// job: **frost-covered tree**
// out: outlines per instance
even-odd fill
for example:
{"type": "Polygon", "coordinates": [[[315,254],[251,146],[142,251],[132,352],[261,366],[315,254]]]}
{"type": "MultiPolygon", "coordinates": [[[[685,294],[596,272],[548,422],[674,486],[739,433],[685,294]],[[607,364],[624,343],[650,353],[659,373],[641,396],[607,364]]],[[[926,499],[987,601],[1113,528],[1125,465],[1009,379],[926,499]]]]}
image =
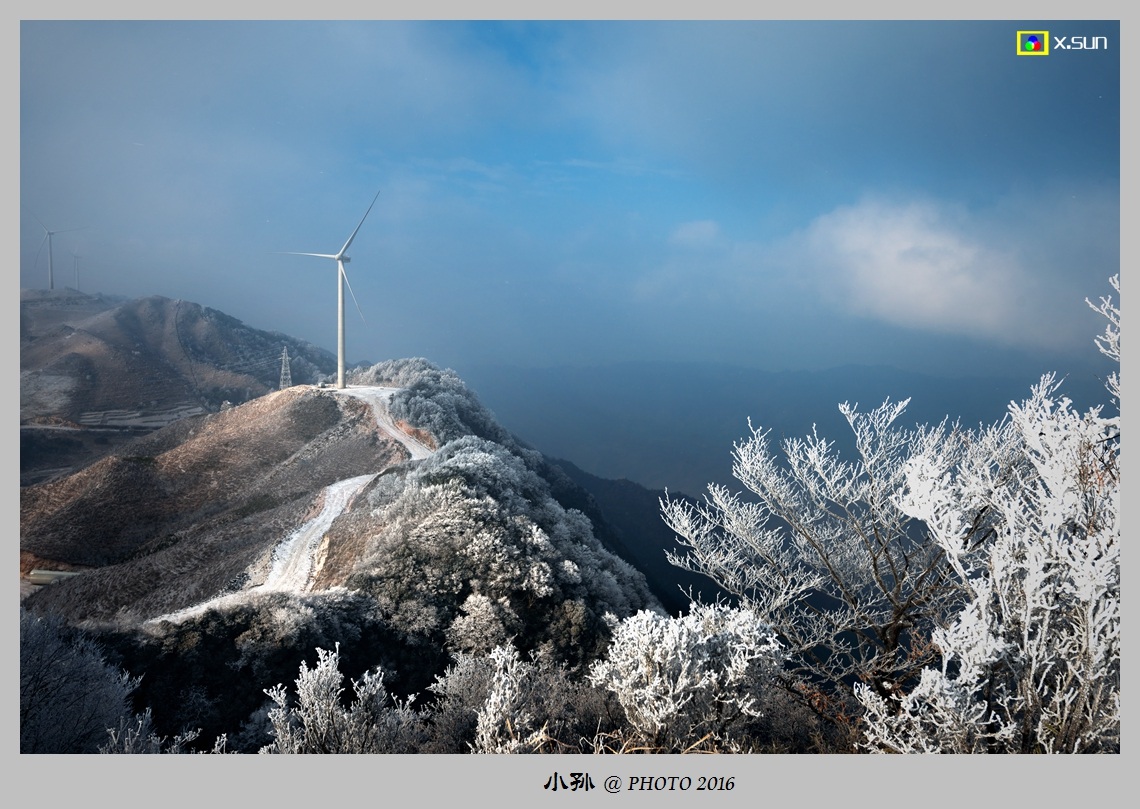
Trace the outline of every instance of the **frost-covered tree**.
{"type": "MultiPolygon", "coordinates": [[[[872,750],[942,752],[1119,752],[1120,636],[1119,416],[1102,416],[1100,407],[1077,413],[1052,376],[1047,374],[1024,403],[1010,405],[1010,421],[1023,462],[1011,474],[995,477],[992,462],[978,452],[954,459],[932,449],[914,456],[904,465],[905,487],[897,500],[900,509],[929,526],[931,539],[940,547],[970,597],[951,625],[934,630],[933,642],[942,654],[941,666],[924,669],[918,686],[906,693],[885,697],[859,685],[857,695],[865,707],[866,746],[872,750]],[[972,546],[968,531],[979,506],[989,513],[992,532],[980,549],[972,546]]],[[[1096,341],[1103,353],[1119,362],[1119,309],[1108,298],[1097,308],[1110,320],[1104,336],[1096,341]]],[[[1114,372],[1107,382],[1108,391],[1119,401],[1119,376],[1114,372]]]]}
{"type": "Polygon", "coordinates": [[[750,719],[760,716],[764,694],[783,659],[782,647],[771,628],[753,611],[718,605],[692,605],[689,614],[672,618],[644,610],[620,622],[614,621],[614,636],[605,658],[593,664],[589,673],[590,682],[615,694],[633,731],[623,748],[669,753],[696,750],[743,750],[747,744],[745,729],[750,719]]]}
{"type": "MultiPolygon", "coordinates": [[[[751,492],[745,497],[713,485],[700,505],[665,498],[662,515],[689,551],[672,562],[707,575],[772,624],[789,649],[787,683],[820,712],[854,729],[856,715],[870,710],[874,745],[899,749],[922,749],[922,723],[954,725],[949,717],[956,709],[971,741],[931,742],[949,749],[1086,749],[1111,746],[1119,662],[1115,502],[1118,488],[1119,423],[1095,410],[1082,416],[1064,399],[1055,402],[1053,377],[1046,377],[1028,400],[997,425],[970,430],[949,423],[909,430],[894,426],[907,403],[885,404],[865,415],[847,404],[839,406],[855,434],[856,457],[839,459],[833,444],[816,435],[782,441],[782,459],[771,447],[767,432],[757,429],[735,448],[734,474],[751,492]],[[985,722],[966,720],[977,710],[985,722]]],[[[1109,298],[1094,307],[1110,322],[1097,344],[1106,355],[1119,360],[1119,311],[1109,298]]],[[[1118,398],[1120,378],[1113,373],[1107,388],[1118,398]]]]}
{"type": "Polygon", "coordinates": [[[545,648],[557,658],[577,664],[597,656],[605,644],[605,612],[623,616],[656,604],[641,574],[602,546],[585,515],[563,507],[550,495],[548,484],[507,447],[470,435],[445,444],[431,458],[381,480],[371,497],[377,529],[368,542],[347,585],[372,595],[390,620],[414,643],[445,643],[449,651],[485,654],[511,637],[522,651],[545,648]]]}
{"type": "Polygon", "coordinates": [[[459,607],[460,615],[454,619],[446,631],[449,647],[458,651],[477,652],[495,648],[509,642],[508,623],[517,625],[518,621],[506,598],[494,600],[485,595],[473,592],[459,607]]]}
{"type": "MultiPolygon", "coordinates": [[[[802,439],[793,438],[782,441],[782,459],[773,447],[768,431],[757,428],[734,448],[734,473],[750,494],[734,494],[726,487],[712,484],[702,503],[666,497],[662,501],[663,517],[687,552],[669,555],[671,563],[708,576],[775,629],[789,654],[785,684],[839,728],[848,728],[857,710],[851,684],[865,681],[885,696],[910,682],[936,654],[927,642],[931,628],[951,610],[962,595],[940,548],[925,539],[922,526],[898,506],[893,496],[902,486],[904,461],[937,446],[957,456],[969,445],[969,433],[950,423],[906,429],[896,425],[908,402],[886,403],[865,414],[846,402],[839,406],[854,434],[856,455],[852,460],[841,459],[832,442],[814,433],[802,439]]],[[[983,535],[988,523],[980,511],[971,525],[974,537],[983,535]]]]}
{"type": "MultiPolygon", "coordinates": [[[[1120,349],[1120,313],[1118,304],[1114,302],[1110,296],[1101,296],[1099,306],[1086,299],[1088,306],[1103,315],[1108,322],[1105,326],[1105,330],[1103,334],[1095,338],[1095,343],[1102,354],[1119,364],[1121,358],[1120,349]]],[[[1121,391],[1119,373],[1115,371],[1106,380],[1106,387],[1112,397],[1112,401],[1119,408],[1121,391]]],[[[1119,275],[1114,275],[1109,280],[1112,287],[1119,295],[1120,287],[1119,275]]]]}
{"type": "Polygon", "coordinates": [[[120,721],[130,717],[130,698],[140,680],[105,662],[101,648],[90,638],[81,632],[68,629],[59,619],[37,615],[20,607],[20,753],[95,753],[108,738],[108,728],[119,728],[120,721]]]}
{"type": "Polygon", "coordinates": [[[403,702],[392,698],[384,685],[384,673],[379,670],[368,671],[359,680],[351,680],[352,699],[348,707],[343,704],[343,676],[339,668],[339,643],[334,650],[317,649],[318,660],[312,668],[302,661],[297,679],[295,704],[291,704],[289,692],[280,684],[265,691],[275,705],[269,712],[274,742],[261,749],[261,753],[395,753],[414,752],[423,735],[420,717],[411,707],[414,696],[403,702]]]}
{"type": "Polygon", "coordinates": [[[476,733],[472,751],[476,753],[526,753],[539,751],[546,741],[545,728],[535,726],[535,717],[527,710],[528,692],[533,686],[532,667],[523,662],[514,646],[502,645],[492,650],[489,657],[494,667],[488,696],[476,714],[476,733]]]}

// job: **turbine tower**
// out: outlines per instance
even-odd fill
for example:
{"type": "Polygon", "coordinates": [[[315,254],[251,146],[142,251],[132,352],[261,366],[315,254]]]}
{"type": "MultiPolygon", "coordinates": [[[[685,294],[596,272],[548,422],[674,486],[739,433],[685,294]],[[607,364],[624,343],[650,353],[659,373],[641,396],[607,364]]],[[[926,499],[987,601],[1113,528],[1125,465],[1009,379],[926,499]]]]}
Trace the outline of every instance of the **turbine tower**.
{"type": "Polygon", "coordinates": [[[73,250],[72,253],[74,261],[74,270],[75,284],[74,288],[78,293],[79,289],[79,273],[78,268],[80,256],[78,252],[73,250]]]}
{"type": "Polygon", "coordinates": [[[358,224],[340,250],[335,254],[324,254],[301,252],[286,252],[286,254],[311,256],[332,259],[337,262],[338,294],[338,366],[337,389],[345,389],[345,335],[344,312],[344,289],[346,284],[363,321],[363,314],[348,281],[344,267],[350,260],[346,252],[352,243],[356,235],[380,195],[379,189],[371,204],[358,224]]]}
{"type": "Polygon", "coordinates": [[[53,231],[48,229],[39,219],[32,214],[33,217],[45,232],[45,236],[37,250],[36,263],[38,263],[38,256],[46,240],[49,252],[48,261],[48,289],[53,291],[54,287],[53,260],[52,237],[57,234],[76,231],[86,229],[86,227],[65,229],[53,231]]]}

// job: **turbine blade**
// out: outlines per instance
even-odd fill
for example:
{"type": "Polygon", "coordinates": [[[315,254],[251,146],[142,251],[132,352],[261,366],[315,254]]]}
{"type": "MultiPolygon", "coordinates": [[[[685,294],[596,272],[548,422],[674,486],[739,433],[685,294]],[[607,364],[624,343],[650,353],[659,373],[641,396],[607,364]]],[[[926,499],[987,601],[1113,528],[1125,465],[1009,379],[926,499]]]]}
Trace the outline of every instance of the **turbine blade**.
{"type": "Polygon", "coordinates": [[[363,322],[367,323],[360,308],[354,293],[348,280],[347,274],[343,269],[343,265],[340,268],[341,275],[344,282],[349,291],[353,301],[363,322]]]}
{"type": "Polygon", "coordinates": [[[369,207],[360,221],[346,242],[337,255],[338,257],[343,256],[351,244],[357,233],[377,200],[382,189],[378,191],[369,207]]]}
{"type": "Polygon", "coordinates": [[[38,258],[42,250],[44,244],[48,238],[48,234],[45,228],[45,235],[42,240],[37,250],[36,256],[33,265],[33,271],[38,265],[38,258]]]}
{"type": "Polygon", "coordinates": [[[306,252],[282,251],[273,251],[277,254],[299,255],[319,257],[334,259],[339,258],[335,255],[329,254],[322,254],[306,252]]]}

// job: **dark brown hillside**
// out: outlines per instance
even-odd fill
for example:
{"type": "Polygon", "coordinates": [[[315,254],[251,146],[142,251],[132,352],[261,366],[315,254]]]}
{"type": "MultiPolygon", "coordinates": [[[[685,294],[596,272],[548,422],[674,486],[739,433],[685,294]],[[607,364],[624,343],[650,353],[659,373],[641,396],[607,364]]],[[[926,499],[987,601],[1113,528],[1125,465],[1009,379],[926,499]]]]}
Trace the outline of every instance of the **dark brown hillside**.
{"type": "Polygon", "coordinates": [[[197,304],[158,296],[121,302],[75,292],[21,291],[21,484],[41,482],[75,470],[103,455],[129,435],[150,431],[191,415],[218,411],[228,403],[238,404],[263,395],[279,386],[282,347],[288,348],[293,383],[313,384],[336,367],[333,355],[294,338],[249,328],[233,317],[197,304]]]}
{"type": "Polygon", "coordinates": [[[296,386],[218,413],[190,418],[133,441],[78,473],[21,490],[21,549],[43,560],[103,569],[49,587],[32,597],[74,618],[108,618],[124,607],[139,615],[158,614],[215,594],[282,538],[317,506],[322,488],[336,481],[381,470],[408,457],[404,447],[377,434],[370,410],[363,402],[316,388],[296,386]]]}

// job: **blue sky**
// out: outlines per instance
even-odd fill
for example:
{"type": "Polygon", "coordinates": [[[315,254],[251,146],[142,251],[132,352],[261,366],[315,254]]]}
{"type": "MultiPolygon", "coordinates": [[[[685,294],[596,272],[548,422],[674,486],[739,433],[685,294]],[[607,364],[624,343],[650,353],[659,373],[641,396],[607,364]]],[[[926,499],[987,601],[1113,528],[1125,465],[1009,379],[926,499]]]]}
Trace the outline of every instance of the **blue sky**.
{"type": "Polygon", "coordinates": [[[159,294],[216,307],[258,328],[279,330],[335,351],[335,273],[330,262],[275,251],[336,252],[379,190],[379,199],[353,244],[348,274],[365,319],[348,303],[348,361],[419,355],[457,369],[485,362],[543,366],[651,359],[734,363],[775,370],[866,363],[951,374],[1076,371],[1099,362],[1091,340],[1104,326],[1082,301],[1111,293],[1107,278],[1120,270],[1119,27],[1116,22],[1026,21],[914,22],[26,22],[20,25],[20,286],[46,288],[47,260],[39,218],[50,229],[85,228],[53,237],[56,284],[72,285],[77,253],[80,289],[132,296],[159,294]],[[1107,51],[1056,50],[1044,58],[1015,55],[1018,29],[1107,38],[1107,51]]]}

